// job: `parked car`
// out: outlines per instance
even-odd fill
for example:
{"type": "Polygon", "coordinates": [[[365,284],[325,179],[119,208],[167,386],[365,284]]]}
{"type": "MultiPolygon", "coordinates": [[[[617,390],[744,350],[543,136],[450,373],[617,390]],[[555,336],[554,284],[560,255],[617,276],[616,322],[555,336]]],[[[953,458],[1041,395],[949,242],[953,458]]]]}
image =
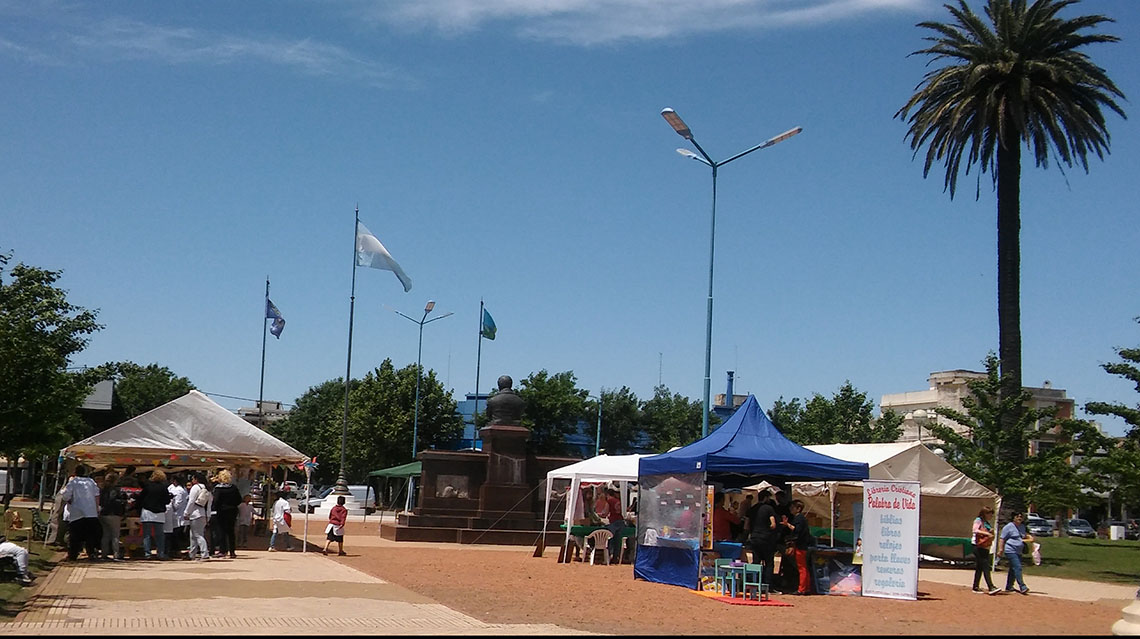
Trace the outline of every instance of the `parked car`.
{"type": "Polygon", "coordinates": [[[279,487],[279,491],[286,492],[290,496],[298,494],[299,487],[296,481],[288,480],[282,482],[279,487]]]}
{"type": "Polygon", "coordinates": [[[1068,521],[1064,530],[1068,536],[1088,538],[1095,538],[1097,534],[1095,529],[1084,519],[1075,518],[1068,521]]]}
{"type": "Polygon", "coordinates": [[[1112,526],[1120,526],[1124,528],[1127,535],[1127,523],[1120,520],[1102,520],[1098,525],[1096,529],[1098,538],[1109,539],[1110,537],[1110,530],[1112,526]]]}
{"type": "Polygon", "coordinates": [[[1025,515],[1025,525],[1028,533],[1036,537],[1045,537],[1052,536],[1053,526],[1052,521],[1045,519],[1034,513],[1029,513],[1025,515]]]}
{"type": "Polygon", "coordinates": [[[325,498],[333,492],[333,487],[324,488],[319,495],[314,495],[306,502],[303,497],[298,502],[296,506],[297,511],[303,513],[321,506],[325,498]]]}

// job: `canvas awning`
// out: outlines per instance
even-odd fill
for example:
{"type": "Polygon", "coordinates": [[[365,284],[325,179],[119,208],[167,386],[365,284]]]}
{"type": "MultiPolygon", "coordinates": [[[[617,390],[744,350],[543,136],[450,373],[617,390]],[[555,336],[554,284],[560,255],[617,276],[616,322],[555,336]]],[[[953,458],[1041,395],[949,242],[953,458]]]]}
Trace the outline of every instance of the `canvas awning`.
{"type": "Polygon", "coordinates": [[[422,470],[422,461],[416,461],[388,468],[372,471],[368,473],[368,477],[397,478],[404,478],[421,476],[422,470]]]}

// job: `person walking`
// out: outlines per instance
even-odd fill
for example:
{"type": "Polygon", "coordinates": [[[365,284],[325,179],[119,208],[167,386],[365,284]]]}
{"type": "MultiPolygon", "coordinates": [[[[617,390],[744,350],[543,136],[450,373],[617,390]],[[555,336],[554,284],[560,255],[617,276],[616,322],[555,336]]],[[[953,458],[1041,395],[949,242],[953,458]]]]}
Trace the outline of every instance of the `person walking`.
{"type": "Polygon", "coordinates": [[[277,499],[272,508],[272,528],[268,551],[276,551],[276,542],[278,534],[282,534],[286,544],[286,551],[292,551],[291,524],[291,512],[290,505],[287,499],[288,492],[280,491],[277,494],[277,499]]]}
{"type": "Polygon", "coordinates": [[[988,592],[991,596],[1001,591],[994,586],[991,575],[992,565],[990,550],[995,538],[994,530],[990,520],[994,512],[993,507],[985,506],[980,510],[972,528],[975,564],[975,571],[972,590],[976,593],[988,592]],[[987,591],[983,591],[979,587],[982,576],[987,586],[987,591]]]}
{"type": "Polygon", "coordinates": [[[208,560],[210,553],[205,537],[205,531],[208,518],[208,509],[210,495],[203,483],[200,473],[191,474],[191,487],[188,493],[186,509],[184,515],[190,529],[190,542],[187,559],[208,560]]]}
{"type": "Polygon", "coordinates": [[[220,554],[226,555],[230,558],[236,558],[236,525],[239,506],[243,501],[238,487],[231,483],[232,477],[230,470],[221,470],[217,475],[212,495],[217,515],[215,522],[215,531],[216,541],[220,554]]]}
{"type": "Polygon", "coordinates": [[[164,530],[167,518],[167,506],[172,498],[167,488],[166,475],[162,470],[156,469],[150,475],[149,480],[143,483],[139,497],[139,501],[141,508],[140,519],[142,530],[144,559],[156,559],[163,560],[167,559],[164,530]],[[157,554],[152,557],[151,550],[153,546],[157,554]]]}
{"type": "Polygon", "coordinates": [[[98,558],[98,548],[100,544],[101,528],[99,517],[99,498],[100,490],[97,484],[87,476],[87,467],[80,465],[75,469],[75,473],[61,492],[62,502],[67,506],[65,510],[69,528],[68,559],[72,561],[77,560],[80,549],[85,549],[89,560],[94,561],[98,558]]]}
{"type": "Polygon", "coordinates": [[[1021,555],[1027,542],[1034,542],[1033,536],[1026,533],[1023,524],[1023,515],[1020,511],[1013,514],[1013,519],[1002,528],[999,538],[999,554],[1009,562],[1005,591],[1014,592],[1014,581],[1018,584],[1020,594],[1029,595],[1029,590],[1023,581],[1021,555]]]}
{"type": "Polygon", "coordinates": [[[326,529],[327,533],[327,539],[326,544],[323,550],[323,554],[328,555],[328,550],[330,546],[334,541],[338,543],[339,552],[338,556],[346,556],[343,545],[344,531],[344,527],[347,520],[348,512],[344,505],[346,500],[344,496],[338,496],[336,505],[330,510],[329,519],[329,523],[326,529]]]}
{"type": "Polygon", "coordinates": [[[122,519],[125,514],[126,500],[118,484],[118,474],[109,471],[104,477],[100,493],[100,522],[102,529],[101,543],[102,559],[106,561],[121,561],[120,535],[122,519]]]}

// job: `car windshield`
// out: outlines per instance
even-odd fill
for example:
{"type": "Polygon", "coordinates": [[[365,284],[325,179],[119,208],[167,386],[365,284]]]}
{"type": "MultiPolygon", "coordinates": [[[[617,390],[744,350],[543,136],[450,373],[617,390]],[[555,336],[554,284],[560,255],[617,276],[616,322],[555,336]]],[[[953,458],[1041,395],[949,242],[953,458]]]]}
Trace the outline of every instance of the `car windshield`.
{"type": "Polygon", "coordinates": [[[1087,521],[1082,519],[1074,519],[1070,521],[1070,525],[1080,527],[1091,527],[1087,521]]]}
{"type": "Polygon", "coordinates": [[[325,489],[322,490],[319,496],[321,499],[325,498],[330,494],[331,494],[335,487],[336,486],[332,487],[329,487],[325,489]]]}

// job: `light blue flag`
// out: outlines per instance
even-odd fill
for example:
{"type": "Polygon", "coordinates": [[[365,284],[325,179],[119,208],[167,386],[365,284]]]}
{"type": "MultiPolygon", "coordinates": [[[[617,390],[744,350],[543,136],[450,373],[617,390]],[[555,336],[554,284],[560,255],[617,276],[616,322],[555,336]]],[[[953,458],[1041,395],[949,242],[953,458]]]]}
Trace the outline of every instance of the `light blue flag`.
{"type": "Polygon", "coordinates": [[[266,319],[272,319],[274,320],[270,328],[270,332],[275,338],[279,339],[285,325],[285,321],[280,312],[270,299],[266,297],[266,319]]]}
{"type": "Polygon", "coordinates": [[[489,312],[484,307],[483,312],[481,335],[490,340],[494,340],[497,329],[496,325],[489,312]]]}
{"type": "Polygon", "coordinates": [[[412,283],[408,276],[383,245],[363,224],[358,221],[356,237],[356,265],[392,271],[403,285],[405,292],[411,291],[412,283]]]}

